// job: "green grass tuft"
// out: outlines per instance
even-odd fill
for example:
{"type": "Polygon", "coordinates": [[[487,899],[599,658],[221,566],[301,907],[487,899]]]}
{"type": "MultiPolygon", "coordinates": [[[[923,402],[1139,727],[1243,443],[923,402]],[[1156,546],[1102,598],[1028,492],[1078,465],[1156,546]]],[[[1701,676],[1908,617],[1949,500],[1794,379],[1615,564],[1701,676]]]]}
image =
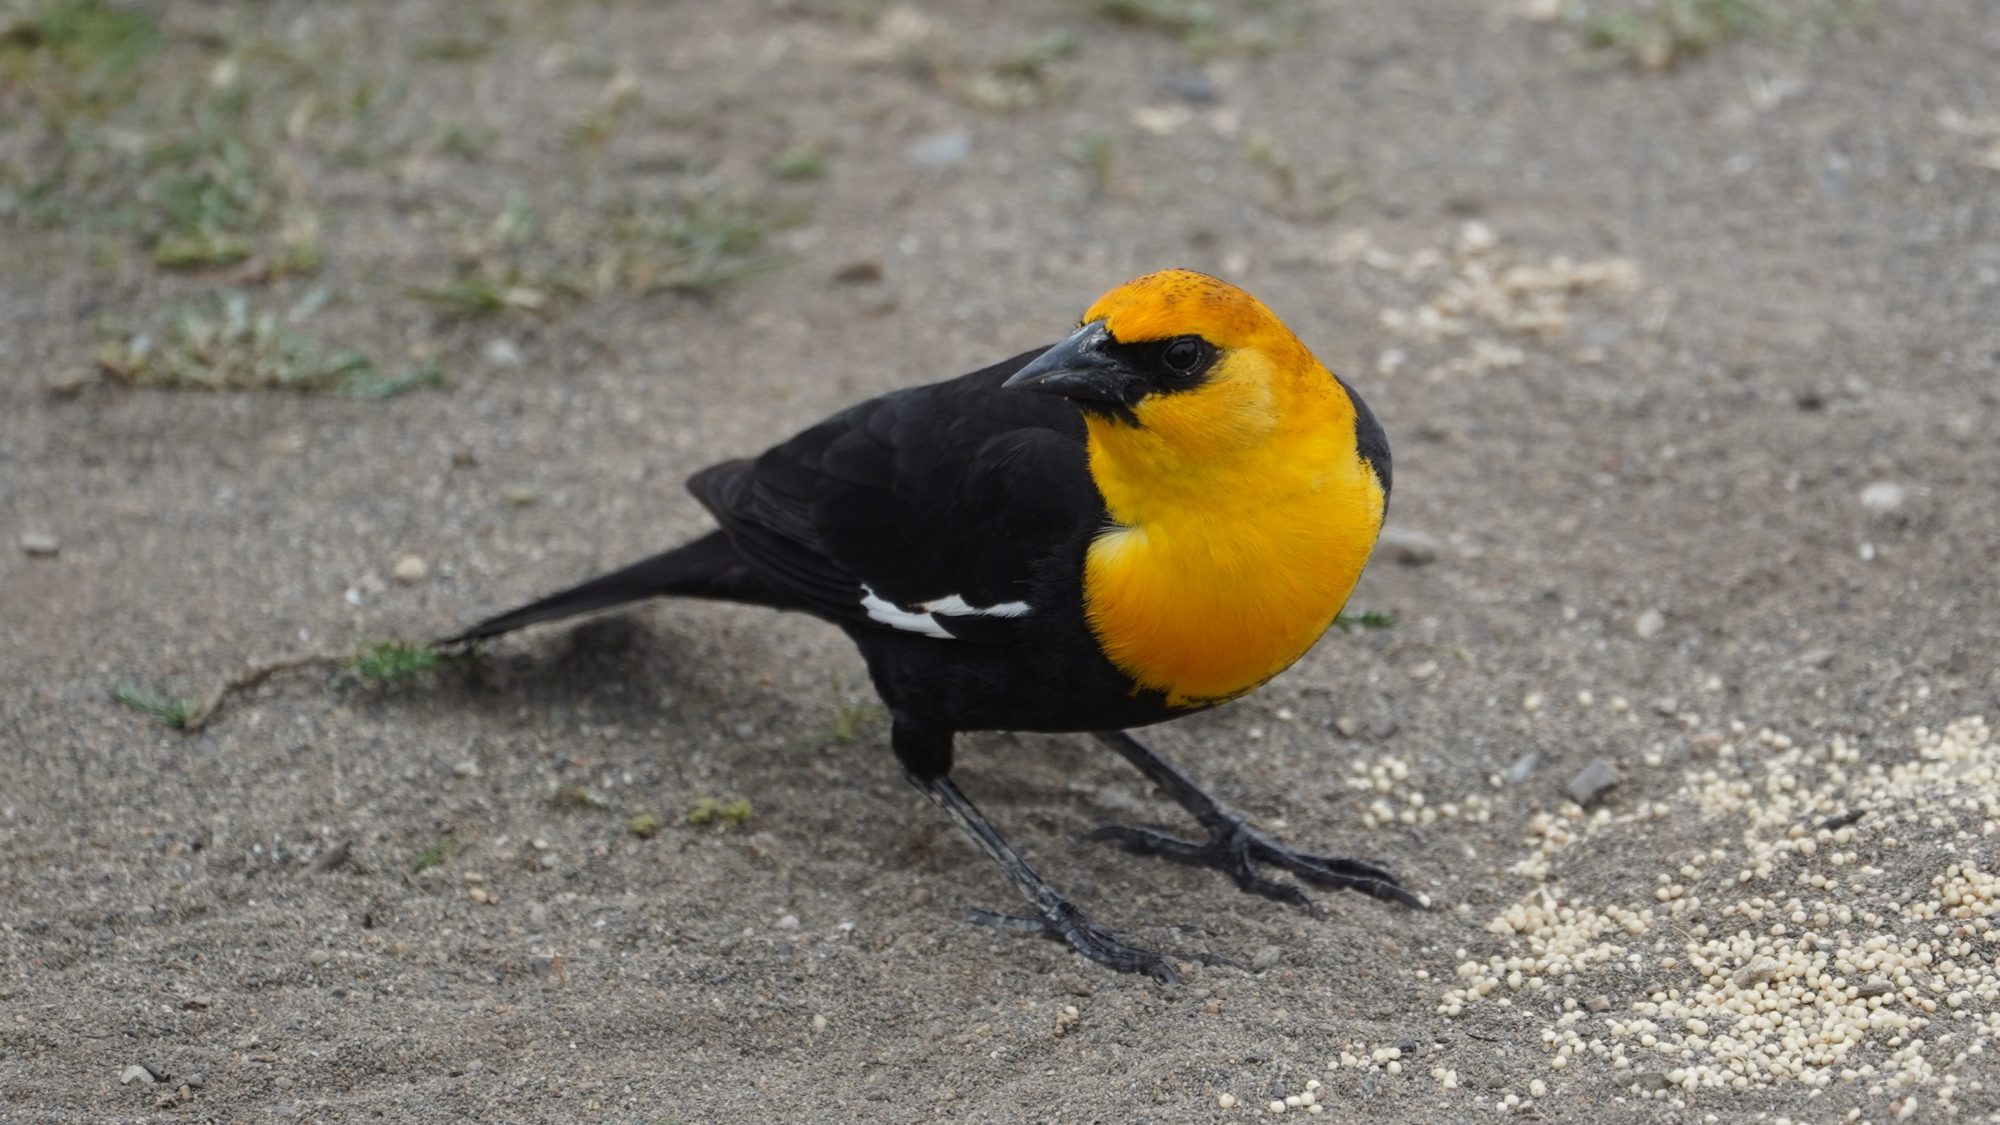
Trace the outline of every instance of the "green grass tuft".
{"type": "Polygon", "coordinates": [[[357,654],[348,664],[349,669],[371,683],[392,684],[404,681],[433,667],[443,659],[442,654],[430,648],[398,641],[389,641],[376,644],[357,654]]]}
{"type": "Polygon", "coordinates": [[[513,309],[532,310],[542,308],[547,302],[547,293],[542,289],[518,283],[518,279],[501,279],[479,276],[469,276],[438,285],[406,287],[405,293],[414,298],[438,306],[451,314],[472,317],[488,316],[513,309]]]}
{"type": "Polygon", "coordinates": [[[258,308],[242,291],[230,290],[211,295],[209,299],[177,307],[158,341],[150,332],[99,349],[99,364],[113,375],[137,386],[196,390],[275,389],[363,398],[381,398],[445,383],[443,371],[435,364],[420,364],[402,372],[386,373],[359,351],[330,349],[300,328],[326,300],[325,289],[313,289],[285,310],[258,308]]]}
{"type": "Polygon", "coordinates": [[[1769,0],[1653,0],[1643,6],[1574,16],[1587,45],[1621,54],[1634,65],[1649,69],[1667,69],[1706,53],[1723,44],[1757,32],[1770,21],[1769,0]]]}
{"type": "Polygon", "coordinates": [[[1078,53],[1081,41],[1068,29],[1055,29],[1020,43],[990,65],[979,68],[952,84],[956,92],[970,103],[981,108],[1004,111],[1032,109],[1058,101],[1072,92],[1078,83],[1063,64],[1078,53]]]}
{"type": "Polygon", "coordinates": [[[835,704],[833,721],[829,733],[830,740],[837,745],[849,745],[856,741],[864,724],[882,713],[882,708],[875,704],[862,702],[858,703],[839,699],[835,704]]]}
{"type": "Polygon", "coordinates": [[[434,361],[426,361],[397,372],[383,372],[371,363],[364,367],[349,371],[335,393],[345,397],[367,399],[379,399],[392,397],[420,389],[445,387],[449,384],[442,367],[434,361]]]}
{"type": "Polygon", "coordinates": [[[827,171],[827,151],[824,146],[816,144],[800,144],[792,147],[779,154],[769,163],[767,170],[778,179],[797,182],[823,179],[827,171]]]}
{"type": "Polygon", "coordinates": [[[490,128],[453,124],[443,128],[434,143],[436,151],[443,155],[470,162],[481,161],[499,137],[498,131],[490,128]]]}
{"type": "Polygon", "coordinates": [[[95,108],[131,95],[141,66],[160,47],[161,37],[156,19],[141,8],[109,5],[98,0],[51,0],[10,18],[0,17],[0,90],[16,87],[26,88],[48,108],[53,103],[73,103],[95,108]]]}
{"type": "Polygon", "coordinates": [[[1090,9],[1100,18],[1123,25],[1169,32],[1184,35],[1205,29],[1215,22],[1215,12],[1208,5],[1197,0],[1090,0],[1090,9]]]}
{"type": "Polygon", "coordinates": [[[707,826],[713,824],[718,826],[741,827],[749,821],[753,814],[751,803],[746,799],[737,799],[725,802],[709,797],[699,799],[686,818],[688,824],[695,826],[707,826]]]}
{"type": "Polygon", "coordinates": [[[1371,631],[1389,629],[1397,624],[1397,617],[1392,613],[1370,610],[1366,611],[1343,612],[1336,617],[1334,625],[1343,632],[1350,632],[1356,629],[1371,631]]]}
{"type": "Polygon", "coordinates": [[[576,783],[566,783],[557,786],[549,795],[548,802],[552,807],[577,810],[588,809],[602,810],[610,808],[610,802],[606,796],[582,784],[576,783]]]}
{"type": "Polygon", "coordinates": [[[1061,146],[1059,153],[1065,161],[1082,170],[1088,181],[1088,199],[1093,202],[1100,199],[1109,191],[1119,159],[1119,146],[1117,138],[1112,134],[1100,131],[1087,131],[1072,138],[1061,146]]]}
{"type": "Polygon", "coordinates": [[[604,226],[602,236],[614,249],[611,256],[598,261],[596,269],[618,287],[642,297],[668,292],[699,296],[776,267],[782,260],[764,248],[774,232],[797,224],[802,215],[756,202],[741,202],[720,197],[698,197],[667,205],[640,204],[615,215],[604,226]]]}
{"type": "Polygon", "coordinates": [[[449,838],[444,838],[415,854],[405,865],[405,871],[408,875],[413,876],[446,862],[459,850],[456,842],[449,838]]]}
{"type": "Polygon", "coordinates": [[[193,713],[194,703],[187,699],[163,696],[147,691],[129,683],[121,683],[112,689],[111,696],[117,702],[147,714],[171,729],[184,729],[193,713]]]}

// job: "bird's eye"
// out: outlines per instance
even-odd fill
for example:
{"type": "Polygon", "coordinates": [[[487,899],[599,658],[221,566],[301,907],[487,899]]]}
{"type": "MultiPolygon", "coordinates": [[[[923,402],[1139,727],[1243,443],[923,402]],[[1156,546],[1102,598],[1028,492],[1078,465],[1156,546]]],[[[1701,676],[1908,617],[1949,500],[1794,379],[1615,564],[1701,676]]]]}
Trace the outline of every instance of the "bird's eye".
{"type": "Polygon", "coordinates": [[[1193,372],[1201,365],[1205,357],[1206,349],[1199,340],[1188,338],[1182,338],[1173,341],[1164,349],[1163,360],[1170,369],[1183,374],[1193,372]]]}

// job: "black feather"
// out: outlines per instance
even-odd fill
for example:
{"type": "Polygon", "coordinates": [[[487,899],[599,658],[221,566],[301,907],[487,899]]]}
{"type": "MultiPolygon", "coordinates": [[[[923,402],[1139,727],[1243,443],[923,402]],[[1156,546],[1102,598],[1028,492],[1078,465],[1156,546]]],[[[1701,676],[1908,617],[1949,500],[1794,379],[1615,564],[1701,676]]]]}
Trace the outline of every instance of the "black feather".
{"type": "Polygon", "coordinates": [[[678,595],[744,602],[778,608],[804,608],[797,598],[767,581],[747,564],[722,532],[713,532],[680,547],[595,578],[481,622],[436,644],[457,644],[499,635],[525,626],[579,615],[657,596],[678,595]]]}

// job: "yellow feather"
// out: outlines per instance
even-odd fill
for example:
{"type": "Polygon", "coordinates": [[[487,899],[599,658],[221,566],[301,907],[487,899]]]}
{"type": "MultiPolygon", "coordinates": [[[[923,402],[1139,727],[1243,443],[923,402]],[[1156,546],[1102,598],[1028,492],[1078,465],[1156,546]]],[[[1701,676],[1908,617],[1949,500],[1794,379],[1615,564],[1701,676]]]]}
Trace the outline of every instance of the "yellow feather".
{"type": "Polygon", "coordinates": [[[1085,320],[1101,319],[1123,343],[1198,333],[1221,352],[1204,385],[1187,391],[1149,396],[1135,407],[1138,427],[1096,416],[1088,417],[1090,469],[1115,523],[1091,544],[1085,574],[1087,618],[1110,659],[1142,686],[1163,692],[1172,706],[1202,706],[1248,692],[1298,660],[1329,627],[1356,583],[1381,526],[1385,498],[1376,476],[1357,451],[1354,406],[1339,383],[1274,315],[1241,289],[1187,270],[1140,277],[1099,300],[1085,320]]]}

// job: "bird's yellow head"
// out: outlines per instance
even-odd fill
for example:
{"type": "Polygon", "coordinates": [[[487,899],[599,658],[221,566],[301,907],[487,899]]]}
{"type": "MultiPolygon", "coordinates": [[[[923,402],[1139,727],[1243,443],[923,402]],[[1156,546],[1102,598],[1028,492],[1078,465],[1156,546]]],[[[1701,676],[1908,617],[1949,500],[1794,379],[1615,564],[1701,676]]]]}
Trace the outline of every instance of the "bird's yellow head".
{"type": "Polygon", "coordinates": [[[1106,293],[1088,309],[1078,331],[1020,369],[1007,384],[1062,395],[1081,408],[1088,432],[1089,471],[1110,517],[1090,543],[1085,566],[1086,617],[1106,655],[1140,687],[1160,691],[1171,706],[1205,706],[1246,692],[1292,663],[1323,633],[1353,589],[1382,523],[1391,479],[1387,441],[1364,403],[1322,365],[1277,317],[1245,291],[1203,274],[1171,269],[1139,278],[1106,293]]]}
{"type": "MultiPolygon", "coordinates": [[[[1174,268],[1142,276],[1103,294],[1086,312],[1077,331],[1020,370],[1007,385],[1045,391],[1072,399],[1083,411],[1091,436],[1093,469],[1103,486],[1109,478],[1124,478],[1152,493],[1226,487],[1237,474],[1252,469],[1274,486],[1272,458],[1311,453],[1321,441],[1344,442],[1350,461],[1357,446],[1357,402],[1272,311],[1243,289],[1201,273],[1174,268]]],[[[1387,486],[1386,450],[1378,474],[1387,486]]]]}

